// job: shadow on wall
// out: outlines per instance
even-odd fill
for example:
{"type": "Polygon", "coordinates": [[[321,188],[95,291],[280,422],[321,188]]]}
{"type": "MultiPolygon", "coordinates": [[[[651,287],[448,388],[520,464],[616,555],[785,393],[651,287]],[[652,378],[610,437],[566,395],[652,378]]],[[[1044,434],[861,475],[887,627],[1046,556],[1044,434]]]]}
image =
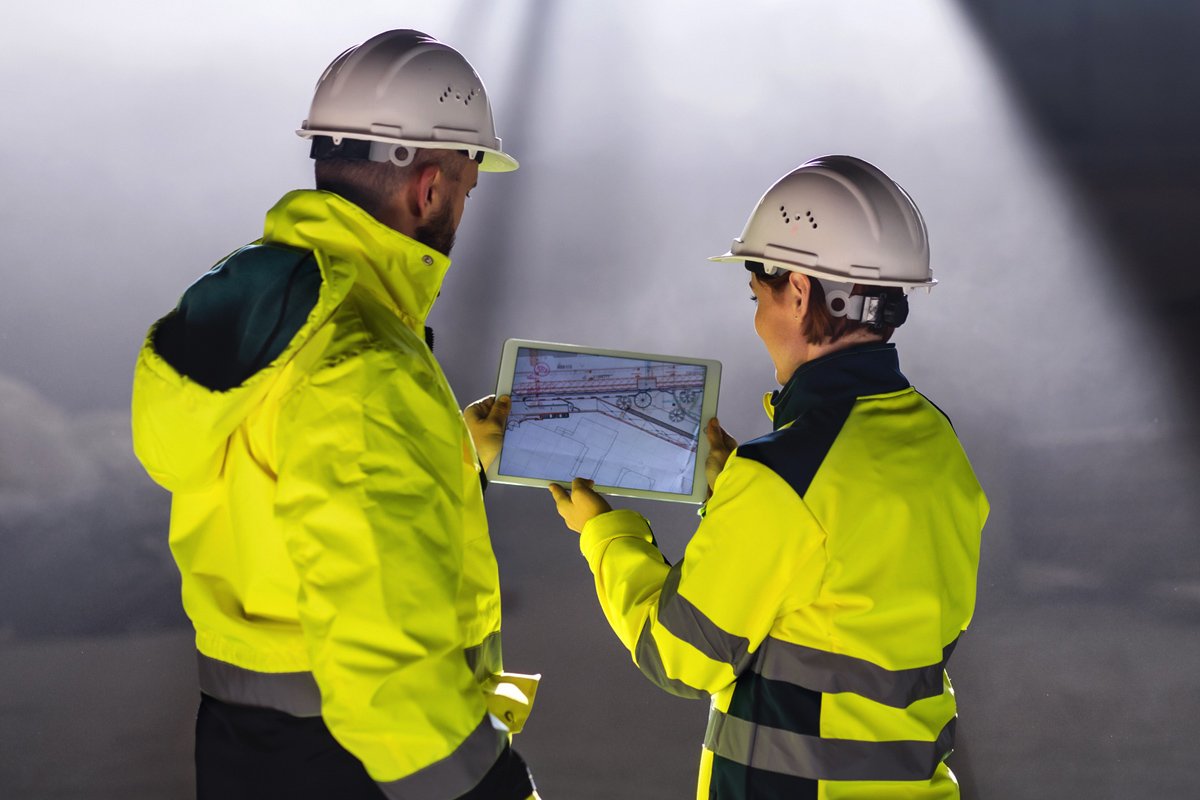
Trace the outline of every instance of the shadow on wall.
{"type": "Polygon", "coordinates": [[[1172,351],[1183,390],[1194,393],[1200,386],[1193,341],[1200,314],[1200,271],[1194,267],[1195,221],[1200,214],[1200,103],[1200,54],[1195,47],[1195,36],[1200,27],[1200,5],[1188,0],[1169,0],[1150,4],[1128,0],[1060,0],[1051,4],[1034,0],[975,0],[961,4],[986,40],[1041,135],[1089,205],[1099,229],[1118,250],[1122,287],[1161,334],[1158,343],[1172,351]]]}
{"type": "MultiPolygon", "coordinates": [[[[1179,0],[1148,4],[1125,0],[1038,2],[1031,0],[975,0],[959,3],[987,44],[1031,124],[1095,222],[1094,229],[1115,256],[1088,264],[1093,271],[1107,264],[1115,274],[1094,274],[1096,284],[1116,283],[1119,299],[1150,335],[1130,343],[1128,350],[1169,370],[1169,379],[1156,386],[1137,385],[1130,378],[1140,365],[1111,361],[1121,356],[1102,348],[1080,347],[1078,358],[1098,362],[1087,370],[1104,373],[1111,393],[1141,392],[1141,403],[1131,402],[1120,424],[1058,432],[1046,431],[998,446],[1009,466],[983,464],[993,476],[994,519],[989,522],[989,543],[999,546],[987,551],[982,574],[1013,598],[1131,604],[1175,620],[1200,621],[1200,541],[1193,535],[1197,498],[1192,485],[1200,470],[1200,419],[1190,398],[1200,387],[1193,341],[1200,314],[1200,271],[1193,266],[1194,221],[1200,214],[1200,106],[1193,101],[1200,89],[1200,54],[1193,45],[1200,24],[1200,5],[1179,0]],[[1159,418],[1160,396],[1186,399],[1174,404],[1173,419],[1159,418]]],[[[1073,332],[1083,343],[1103,342],[1105,329],[1120,322],[1098,315],[1073,332]]],[[[1077,286],[1060,287],[1053,305],[1067,307],[1093,289],[1086,270],[1077,286]]]]}
{"type": "Polygon", "coordinates": [[[0,537],[5,555],[0,561],[0,638],[139,632],[188,625],[179,602],[178,574],[165,543],[170,497],[146,477],[131,450],[128,413],[115,411],[68,415],[26,386],[0,375],[0,537]]]}

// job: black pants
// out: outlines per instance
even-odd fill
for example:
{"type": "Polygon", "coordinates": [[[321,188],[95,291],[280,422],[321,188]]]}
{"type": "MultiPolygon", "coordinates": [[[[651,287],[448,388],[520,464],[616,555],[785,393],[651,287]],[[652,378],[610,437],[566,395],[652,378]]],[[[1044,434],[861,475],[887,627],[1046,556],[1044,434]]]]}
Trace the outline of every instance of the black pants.
{"type": "MultiPolygon", "coordinates": [[[[383,800],[384,795],[360,762],[334,739],[320,717],[298,718],[279,711],[228,704],[202,694],[197,718],[195,756],[198,800],[383,800]]],[[[534,789],[522,757],[508,747],[480,784],[459,800],[526,800],[534,789]]]]}

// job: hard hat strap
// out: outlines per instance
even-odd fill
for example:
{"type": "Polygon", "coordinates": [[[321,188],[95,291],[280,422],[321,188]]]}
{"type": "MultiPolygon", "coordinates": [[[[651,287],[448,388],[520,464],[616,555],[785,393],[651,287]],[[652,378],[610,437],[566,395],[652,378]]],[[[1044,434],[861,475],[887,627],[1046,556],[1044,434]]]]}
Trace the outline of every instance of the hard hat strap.
{"type": "Polygon", "coordinates": [[[417,148],[401,145],[372,141],[369,150],[369,160],[380,163],[390,163],[399,167],[407,166],[415,160],[417,153],[417,148]]]}
{"type": "Polygon", "coordinates": [[[893,297],[887,294],[853,294],[854,284],[818,279],[824,289],[826,306],[830,314],[836,318],[846,317],[853,321],[865,323],[875,330],[884,327],[897,327],[906,321],[908,314],[907,296],[893,297]]]}
{"type": "MultiPolygon", "coordinates": [[[[311,138],[310,158],[318,160],[332,158],[355,160],[368,160],[379,163],[389,163],[402,167],[411,164],[415,158],[419,148],[413,146],[385,142],[362,140],[345,137],[336,137],[316,135],[311,138]]],[[[482,165],[486,153],[481,149],[472,148],[456,151],[482,165]]]]}
{"type": "Polygon", "coordinates": [[[332,158],[359,160],[366,160],[370,159],[371,142],[347,138],[341,138],[335,141],[334,137],[319,135],[311,137],[310,158],[317,160],[332,158]]]}

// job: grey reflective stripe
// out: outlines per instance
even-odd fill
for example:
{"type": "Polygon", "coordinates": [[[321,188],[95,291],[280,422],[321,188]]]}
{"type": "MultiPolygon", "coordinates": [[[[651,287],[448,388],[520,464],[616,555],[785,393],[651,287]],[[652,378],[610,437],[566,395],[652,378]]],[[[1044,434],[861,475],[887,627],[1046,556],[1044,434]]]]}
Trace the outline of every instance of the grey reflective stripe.
{"type": "Polygon", "coordinates": [[[927,666],[900,670],[889,670],[864,659],[829,652],[768,637],[760,649],[752,667],[753,671],[768,679],[787,682],[825,693],[850,692],[892,707],[903,708],[918,700],[940,695],[943,691],[943,670],[958,640],[953,641],[944,648],[941,662],[927,666]]]}
{"type": "Polygon", "coordinates": [[[755,724],[712,709],[704,745],[719,756],[755,768],[809,779],[847,781],[925,781],[931,778],[938,765],[952,751],[956,718],[951,718],[934,741],[866,741],[815,737],[755,724]]]}
{"type": "Polygon", "coordinates": [[[481,722],[450,755],[412,774],[397,780],[377,784],[389,800],[444,800],[464,794],[479,784],[500,755],[507,743],[507,735],[494,728],[486,713],[481,722]]]}
{"type": "Polygon", "coordinates": [[[691,645],[709,658],[730,664],[736,673],[740,673],[749,661],[749,640],[724,631],[688,600],[677,593],[681,575],[682,560],[671,568],[664,583],[658,603],[658,620],[672,634],[691,645]]]}
{"type": "Polygon", "coordinates": [[[488,676],[500,672],[502,668],[502,650],[500,632],[496,631],[488,635],[481,644],[464,649],[464,652],[468,666],[473,673],[477,681],[481,681],[488,676]]]}
{"type": "Polygon", "coordinates": [[[244,669],[198,653],[199,683],[202,692],[216,699],[237,704],[278,710],[299,717],[321,716],[321,695],[311,672],[266,673],[244,669]]]}
{"type": "Polygon", "coordinates": [[[648,618],[640,633],[635,649],[635,661],[642,673],[657,686],[675,695],[690,699],[708,698],[708,693],[694,688],[681,681],[668,676],[656,643],[653,638],[651,622],[648,618]]]}
{"type": "MultiPolygon", "coordinates": [[[[915,701],[940,695],[943,691],[943,671],[958,639],[945,646],[941,661],[931,665],[900,670],[890,670],[861,658],[829,652],[768,637],[756,653],[749,653],[749,640],[723,630],[678,592],[682,561],[671,567],[663,586],[658,603],[658,621],[672,634],[691,645],[709,658],[729,664],[738,675],[749,665],[757,673],[768,679],[787,682],[825,693],[850,692],[892,707],[905,708],[915,701]]],[[[653,643],[644,629],[639,639],[639,665],[644,640],[649,648],[653,643]]]]}

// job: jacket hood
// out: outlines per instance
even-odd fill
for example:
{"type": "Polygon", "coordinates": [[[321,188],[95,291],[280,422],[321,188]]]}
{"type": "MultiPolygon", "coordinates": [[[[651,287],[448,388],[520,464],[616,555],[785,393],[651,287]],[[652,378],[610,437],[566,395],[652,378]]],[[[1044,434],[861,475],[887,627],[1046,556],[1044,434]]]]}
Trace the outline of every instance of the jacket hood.
{"type": "MultiPolygon", "coordinates": [[[[283,349],[252,373],[229,388],[214,388],[196,379],[195,373],[163,353],[158,334],[168,326],[178,325],[188,298],[211,300],[222,283],[223,318],[236,316],[255,306],[255,299],[229,290],[230,265],[254,248],[248,247],[233,253],[190,287],[178,307],[150,328],[139,354],[135,368],[132,403],[133,446],[137,456],[153,480],[172,492],[201,487],[216,478],[222,470],[229,438],[271,389],[288,363],[329,317],[357,283],[420,334],[449,264],[448,258],[387,227],[341,197],[327,192],[297,191],[284,196],[267,214],[263,243],[313,252],[321,281],[313,307],[283,349]]],[[[220,358],[222,353],[209,353],[208,359],[220,358]]]]}
{"type": "Polygon", "coordinates": [[[381,223],[354,204],[333,193],[322,191],[301,190],[288,193],[267,214],[264,232],[264,241],[315,251],[319,260],[345,262],[353,267],[352,281],[370,293],[400,318],[418,335],[422,335],[425,321],[439,293],[451,260],[447,256],[381,223]]]}
{"type": "Polygon", "coordinates": [[[135,370],[132,403],[132,426],[134,451],[151,478],[171,492],[202,486],[220,474],[228,439],[268,390],[273,369],[269,367],[238,386],[224,391],[213,390],[181,374],[156,351],[153,343],[157,325],[149,332],[140,352],[135,370]]]}

